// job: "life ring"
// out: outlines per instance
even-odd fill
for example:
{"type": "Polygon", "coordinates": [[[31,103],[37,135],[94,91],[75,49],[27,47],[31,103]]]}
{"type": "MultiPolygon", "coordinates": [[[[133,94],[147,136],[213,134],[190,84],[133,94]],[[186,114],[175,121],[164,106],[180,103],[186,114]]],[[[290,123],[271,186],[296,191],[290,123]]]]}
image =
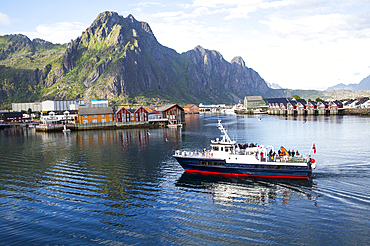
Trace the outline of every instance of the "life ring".
{"type": "Polygon", "coordinates": [[[311,168],[313,169],[317,168],[316,167],[315,159],[311,158],[310,157],[311,168]]]}
{"type": "Polygon", "coordinates": [[[209,151],[208,153],[207,151],[206,156],[209,157],[210,155],[209,151]]]}

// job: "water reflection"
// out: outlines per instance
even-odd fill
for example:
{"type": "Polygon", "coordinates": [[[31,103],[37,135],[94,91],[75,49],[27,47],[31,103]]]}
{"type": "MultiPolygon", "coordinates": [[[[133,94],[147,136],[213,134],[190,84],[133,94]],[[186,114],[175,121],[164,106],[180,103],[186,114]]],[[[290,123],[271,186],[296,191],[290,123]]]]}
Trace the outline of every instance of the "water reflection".
{"type": "Polygon", "coordinates": [[[0,130],[0,134],[4,136],[5,137],[19,137],[23,136],[25,137],[36,134],[35,133],[35,128],[19,127],[12,127],[8,128],[5,128],[0,130]]]}
{"type": "Polygon", "coordinates": [[[343,119],[347,116],[340,115],[328,116],[306,115],[290,116],[286,116],[280,115],[282,116],[267,116],[277,118],[281,120],[302,122],[303,123],[315,121],[313,122],[325,122],[339,124],[343,123],[343,119]]]}
{"type": "Polygon", "coordinates": [[[283,204],[289,203],[292,199],[296,200],[297,198],[311,200],[315,206],[317,205],[316,201],[320,195],[314,193],[313,188],[317,185],[311,180],[305,181],[301,180],[263,179],[242,179],[238,178],[196,174],[192,174],[184,173],[177,182],[176,186],[186,191],[193,192],[205,192],[212,195],[213,202],[214,204],[221,203],[224,205],[236,206],[240,203],[244,203],[263,206],[280,203],[283,204]]]}
{"type": "Polygon", "coordinates": [[[148,147],[151,140],[171,143],[177,145],[179,140],[181,139],[181,129],[140,129],[130,129],[128,130],[106,131],[83,132],[79,132],[75,134],[76,141],[79,145],[92,146],[90,145],[109,146],[121,146],[123,150],[129,148],[133,146],[137,146],[140,150],[144,151],[148,147]]]}

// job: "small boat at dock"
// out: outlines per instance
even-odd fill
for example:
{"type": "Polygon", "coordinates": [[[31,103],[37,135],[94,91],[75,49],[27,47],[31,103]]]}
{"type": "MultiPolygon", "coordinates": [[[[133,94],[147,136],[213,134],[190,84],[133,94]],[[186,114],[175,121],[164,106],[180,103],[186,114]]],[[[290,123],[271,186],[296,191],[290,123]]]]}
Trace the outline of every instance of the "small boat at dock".
{"type": "Polygon", "coordinates": [[[250,177],[275,178],[292,179],[303,179],[308,180],[312,175],[312,170],[316,168],[315,160],[311,156],[311,151],[316,150],[314,143],[306,156],[294,156],[288,153],[284,147],[281,147],[280,155],[275,153],[273,146],[266,146],[262,145],[252,146],[244,146],[230,139],[220,120],[218,122],[218,128],[221,132],[221,139],[211,140],[210,150],[176,150],[173,156],[176,159],[186,172],[227,176],[250,177]]]}
{"type": "Polygon", "coordinates": [[[268,112],[267,111],[263,111],[260,109],[255,109],[257,110],[253,110],[253,114],[257,115],[264,114],[268,114],[268,112]]]}
{"type": "Polygon", "coordinates": [[[168,124],[168,126],[166,127],[171,128],[182,128],[182,124],[168,124]]]}

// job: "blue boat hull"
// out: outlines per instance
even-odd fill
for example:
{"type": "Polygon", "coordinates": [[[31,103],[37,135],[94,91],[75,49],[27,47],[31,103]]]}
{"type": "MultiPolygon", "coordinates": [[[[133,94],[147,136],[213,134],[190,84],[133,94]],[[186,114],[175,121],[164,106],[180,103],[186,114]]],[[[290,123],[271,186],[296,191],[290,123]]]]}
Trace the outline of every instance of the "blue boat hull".
{"type": "Polygon", "coordinates": [[[307,166],[283,165],[277,165],[273,162],[268,162],[265,164],[258,165],[254,164],[228,163],[221,159],[212,159],[211,162],[209,158],[195,158],[178,156],[174,156],[175,160],[176,159],[186,172],[191,173],[199,173],[217,175],[228,176],[251,177],[279,178],[290,179],[309,179],[312,175],[312,169],[309,163],[307,166]],[[200,163],[207,163],[210,165],[205,165],[200,163]],[[213,165],[215,163],[218,165],[213,165]]]}

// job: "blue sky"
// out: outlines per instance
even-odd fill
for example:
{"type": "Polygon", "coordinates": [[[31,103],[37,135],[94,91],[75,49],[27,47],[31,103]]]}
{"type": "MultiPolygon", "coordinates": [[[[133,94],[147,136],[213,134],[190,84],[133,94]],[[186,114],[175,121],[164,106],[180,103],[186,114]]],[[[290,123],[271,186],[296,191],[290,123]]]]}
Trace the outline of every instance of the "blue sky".
{"type": "Polygon", "coordinates": [[[255,69],[268,83],[276,83],[285,88],[298,89],[323,89],[339,83],[358,83],[370,74],[370,1],[366,0],[325,0],[209,0],[175,1],[170,2],[161,0],[135,1],[77,1],[22,1],[14,0],[0,6],[0,35],[21,33],[31,38],[41,38],[54,43],[65,43],[76,38],[92,23],[99,13],[106,11],[114,11],[125,17],[131,13],[137,20],[149,23],[157,39],[161,44],[174,49],[180,53],[190,50],[199,45],[207,49],[218,50],[229,63],[233,57],[240,56],[244,59],[246,66],[255,69]]]}

